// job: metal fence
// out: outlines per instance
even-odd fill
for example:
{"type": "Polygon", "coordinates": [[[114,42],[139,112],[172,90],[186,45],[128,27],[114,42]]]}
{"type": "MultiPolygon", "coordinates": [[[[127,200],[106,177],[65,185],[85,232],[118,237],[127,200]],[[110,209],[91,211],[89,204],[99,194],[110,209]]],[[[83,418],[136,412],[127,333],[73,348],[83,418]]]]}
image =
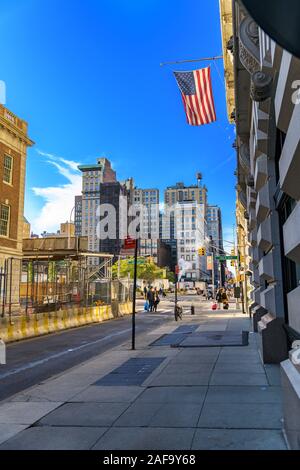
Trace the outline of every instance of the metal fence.
{"type": "Polygon", "coordinates": [[[0,268],[0,315],[3,317],[7,315],[39,313],[69,309],[75,306],[82,307],[96,305],[109,305],[113,302],[125,302],[132,299],[132,283],[127,279],[114,280],[100,276],[90,275],[90,267],[80,260],[67,259],[56,261],[47,259],[25,260],[11,258],[4,261],[4,266],[0,268]]]}

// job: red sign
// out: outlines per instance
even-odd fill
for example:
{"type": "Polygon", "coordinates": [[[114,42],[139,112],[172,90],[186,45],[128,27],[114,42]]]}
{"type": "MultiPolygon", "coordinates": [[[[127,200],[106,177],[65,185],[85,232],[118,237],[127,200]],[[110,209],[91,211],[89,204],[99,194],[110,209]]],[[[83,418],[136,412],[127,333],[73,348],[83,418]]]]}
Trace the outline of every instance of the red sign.
{"type": "Polygon", "coordinates": [[[128,250],[136,249],[135,248],[136,244],[136,240],[129,237],[127,237],[124,242],[124,246],[123,249],[128,250]]]}

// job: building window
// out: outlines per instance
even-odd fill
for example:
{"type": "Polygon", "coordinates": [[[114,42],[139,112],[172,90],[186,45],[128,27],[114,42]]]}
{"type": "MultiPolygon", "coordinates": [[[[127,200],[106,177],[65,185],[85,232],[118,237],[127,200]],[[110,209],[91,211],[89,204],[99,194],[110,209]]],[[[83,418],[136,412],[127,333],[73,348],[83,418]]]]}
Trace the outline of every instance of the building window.
{"type": "Polygon", "coordinates": [[[8,237],[9,235],[9,225],[10,211],[10,207],[7,205],[1,204],[0,207],[0,236],[8,237]]]}
{"type": "Polygon", "coordinates": [[[3,181],[9,184],[12,184],[12,172],[13,160],[11,156],[5,155],[4,158],[4,164],[3,177],[3,181]]]}

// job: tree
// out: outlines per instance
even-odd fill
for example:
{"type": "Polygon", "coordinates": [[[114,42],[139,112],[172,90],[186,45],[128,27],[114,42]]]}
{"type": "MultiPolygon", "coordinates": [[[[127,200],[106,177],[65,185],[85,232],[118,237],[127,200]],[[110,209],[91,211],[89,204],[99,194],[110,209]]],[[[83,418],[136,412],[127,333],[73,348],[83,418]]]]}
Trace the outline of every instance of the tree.
{"type": "Polygon", "coordinates": [[[176,280],[176,277],[174,272],[169,270],[167,270],[167,278],[169,281],[170,282],[174,284],[175,284],[176,280]]]}
{"type": "MultiPolygon", "coordinates": [[[[165,270],[158,267],[154,262],[138,256],[137,265],[137,278],[144,280],[148,282],[152,282],[156,279],[160,279],[165,277],[165,270]]],[[[127,277],[129,272],[131,279],[134,275],[134,258],[128,258],[120,261],[120,277],[127,277]]],[[[118,261],[112,266],[112,274],[115,279],[118,275],[118,261]]]]}

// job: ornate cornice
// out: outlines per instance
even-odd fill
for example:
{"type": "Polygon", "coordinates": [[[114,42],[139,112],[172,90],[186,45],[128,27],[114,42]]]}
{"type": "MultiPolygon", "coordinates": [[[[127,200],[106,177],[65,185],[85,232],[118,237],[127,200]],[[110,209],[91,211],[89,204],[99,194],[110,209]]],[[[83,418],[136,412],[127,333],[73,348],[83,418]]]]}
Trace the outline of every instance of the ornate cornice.
{"type": "Polygon", "coordinates": [[[257,71],[252,74],[251,79],[251,83],[250,94],[253,101],[260,102],[264,101],[271,97],[272,91],[273,80],[272,76],[264,72],[260,71],[257,71]]]}
{"type": "Polygon", "coordinates": [[[248,16],[243,19],[240,25],[239,38],[239,57],[241,62],[248,72],[252,74],[260,69],[259,39],[258,27],[252,18],[248,16]]]}
{"type": "Polygon", "coordinates": [[[250,152],[249,145],[244,143],[240,146],[239,151],[239,161],[242,167],[246,173],[249,173],[250,171],[250,152]]]}

